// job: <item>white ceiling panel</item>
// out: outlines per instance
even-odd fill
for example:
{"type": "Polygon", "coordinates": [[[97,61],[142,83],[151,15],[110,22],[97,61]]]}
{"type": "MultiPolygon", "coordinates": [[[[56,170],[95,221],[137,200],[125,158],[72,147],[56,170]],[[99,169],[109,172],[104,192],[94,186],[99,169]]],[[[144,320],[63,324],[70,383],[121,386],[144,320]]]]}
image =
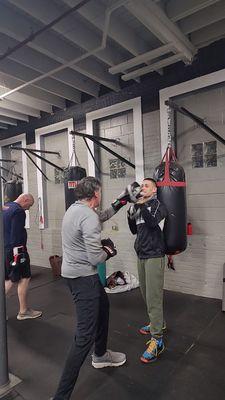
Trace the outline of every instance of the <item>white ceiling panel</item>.
{"type": "Polygon", "coordinates": [[[54,107],[64,109],[72,104],[79,103],[90,97],[97,98],[102,90],[119,91],[122,86],[120,82],[134,79],[138,82],[143,75],[156,71],[163,75],[165,66],[173,64],[180,60],[185,63],[191,63],[199,48],[203,47],[225,36],[225,0],[219,0],[98,0],[34,0],[0,0],[0,100],[0,128],[5,130],[19,120],[28,122],[29,116],[39,118],[41,110],[49,114],[55,111],[54,107]]]}

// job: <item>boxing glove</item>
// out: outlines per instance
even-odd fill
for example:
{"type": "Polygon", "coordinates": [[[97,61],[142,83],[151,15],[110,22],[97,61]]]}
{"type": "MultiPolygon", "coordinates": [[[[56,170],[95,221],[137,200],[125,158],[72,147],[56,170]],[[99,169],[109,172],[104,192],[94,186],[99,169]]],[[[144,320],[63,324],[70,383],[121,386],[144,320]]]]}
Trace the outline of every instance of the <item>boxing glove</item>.
{"type": "Polygon", "coordinates": [[[140,206],[137,204],[132,204],[128,210],[127,212],[128,218],[130,218],[132,220],[136,219],[140,214],[140,206]]]}
{"type": "Polygon", "coordinates": [[[112,206],[116,212],[125,205],[128,203],[126,202],[134,203],[137,201],[140,196],[140,192],[141,190],[140,185],[136,182],[132,182],[134,183],[129,184],[125,189],[117,198],[112,204],[112,206]]]}
{"type": "Polygon", "coordinates": [[[107,259],[105,260],[107,260],[112,257],[114,257],[117,253],[117,251],[114,244],[111,239],[108,238],[106,239],[101,240],[101,242],[103,249],[106,253],[107,255],[107,259]]]}

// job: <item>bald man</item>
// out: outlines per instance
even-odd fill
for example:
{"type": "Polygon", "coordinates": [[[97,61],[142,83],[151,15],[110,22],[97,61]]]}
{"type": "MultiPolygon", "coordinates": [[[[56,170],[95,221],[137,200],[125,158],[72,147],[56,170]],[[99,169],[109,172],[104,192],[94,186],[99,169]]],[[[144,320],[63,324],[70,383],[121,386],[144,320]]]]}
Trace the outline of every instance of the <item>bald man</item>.
{"type": "Polygon", "coordinates": [[[29,194],[21,194],[15,201],[7,203],[3,206],[4,243],[5,259],[5,290],[6,295],[12,287],[16,284],[17,288],[19,303],[19,312],[17,316],[17,320],[23,320],[37,318],[41,316],[42,312],[28,308],[27,301],[27,295],[29,282],[31,277],[30,260],[26,245],[27,245],[27,233],[25,227],[26,214],[24,210],[29,210],[34,203],[34,199],[32,195],[28,193],[29,194]]]}

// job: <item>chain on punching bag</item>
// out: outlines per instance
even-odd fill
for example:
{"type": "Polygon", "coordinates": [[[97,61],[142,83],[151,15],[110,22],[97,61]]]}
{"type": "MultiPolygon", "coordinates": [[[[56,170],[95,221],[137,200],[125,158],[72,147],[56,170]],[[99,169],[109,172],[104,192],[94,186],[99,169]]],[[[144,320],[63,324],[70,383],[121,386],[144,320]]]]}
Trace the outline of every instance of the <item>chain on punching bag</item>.
{"type": "Polygon", "coordinates": [[[177,254],[185,250],[187,245],[186,223],[186,189],[185,174],[183,169],[177,162],[173,149],[169,146],[168,146],[165,154],[159,166],[156,167],[154,174],[154,178],[157,182],[158,192],[158,197],[161,202],[164,203],[168,211],[168,217],[166,218],[163,231],[164,233],[166,248],[166,254],[170,255],[177,254]]]}

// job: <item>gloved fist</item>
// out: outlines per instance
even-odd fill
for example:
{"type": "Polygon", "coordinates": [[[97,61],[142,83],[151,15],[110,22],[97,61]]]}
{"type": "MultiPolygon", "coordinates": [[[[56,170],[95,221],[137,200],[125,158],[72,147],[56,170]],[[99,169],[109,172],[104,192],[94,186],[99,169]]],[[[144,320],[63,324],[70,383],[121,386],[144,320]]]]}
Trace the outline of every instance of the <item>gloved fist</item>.
{"type": "Polygon", "coordinates": [[[134,183],[129,184],[125,189],[112,204],[112,206],[116,212],[122,207],[127,204],[127,202],[135,203],[138,199],[140,197],[140,193],[141,189],[139,184],[136,182],[132,182],[134,183]]]}
{"type": "Polygon", "coordinates": [[[139,204],[132,204],[128,210],[127,212],[128,218],[132,219],[133,220],[137,218],[140,214],[140,206],[137,205],[139,204]]]}
{"type": "Polygon", "coordinates": [[[101,242],[103,249],[106,253],[107,255],[107,259],[105,260],[107,260],[112,257],[114,257],[117,253],[117,251],[114,244],[111,239],[108,238],[106,239],[101,240],[101,242]]]}
{"type": "Polygon", "coordinates": [[[12,259],[10,263],[11,268],[15,269],[23,266],[23,264],[25,264],[27,260],[26,257],[26,253],[23,246],[13,247],[13,254],[12,259]]]}

